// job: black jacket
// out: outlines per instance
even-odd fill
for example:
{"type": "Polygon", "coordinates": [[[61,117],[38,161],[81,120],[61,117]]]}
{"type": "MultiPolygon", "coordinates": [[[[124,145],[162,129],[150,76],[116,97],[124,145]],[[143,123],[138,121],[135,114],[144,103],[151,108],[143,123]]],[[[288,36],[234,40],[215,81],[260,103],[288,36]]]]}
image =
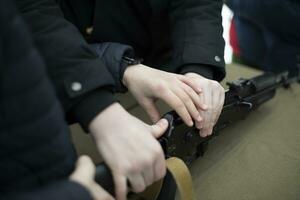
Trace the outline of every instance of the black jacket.
{"type": "Polygon", "coordinates": [[[67,178],[73,170],[76,157],[75,152],[71,143],[67,124],[65,122],[60,104],[55,95],[54,89],[47,77],[44,64],[39,54],[32,44],[29,33],[20,16],[17,14],[16,9],[10,0],[1,0],[0,3],[0,115],[0,199],[33,200],[44,199],[87,200],[91,198],[87,191],[79,185],[69,181],[67,178]]]}
{"type": "Polygon", "coordinates": [[[89,122],[100,112],[115,101],[113,94],[115,87],[115,81],[112,75],[93,49],[85,41],[78,30],[72,24],[65,20],[57,4],[52,0],[16,0],[17,6],[33,34],[34,41],[45,61],[47,65],[48,73],[54,84],[58,95],[61,101],[69,122],[80,122],[87,131],[89,122]]]}
{"type": "Polygon", "coordinates": [[[224,42],[222,36],[222,21],[221,12],[223,0],[108,0],[58,0],[59,3],[67,19],[76,25],[85,37],[90,43],[115,42],[129,45],[133,47],[137,55],[145,59],[145,64],[155,67],[161,63],[156,62],[168,49],[172,49],[172,60],[167,67],[160,66],[161,69],[178,73],[183,73],[192,71],[220,81],[225,75],[223,54],[224,56],[224,42]]]}
{"type": "MultiPolygon", "coordinates": [[[[125,1],[115,0],[106,1],[82,0],[60,0],[59,3],[65,12],[65,16],[76,25],[90,43],[105,43],[109,42],[132,46],[137,55],[145,58],[146,63],[153,67],[158,66],[154,62],[157,55],[161,56],[160,52],[173,46],[173,58],[171,64],[162,69],[178,73],[195,72],[220,81],[225,75],[223,55],[224,43],[222,36],[221,14],[222,0],[195,0],[151,1],[129,0],[125,1]],[[159,16],[169,13],[172,35],[172,42],[167,32],[157,32],[153,31],[159,21],[159,16]],[[95,24],[92,35],[86,34],[86,29],[95,24]],[[162,44],[164,40],[167,45],[160,45],[157,50],[155,44],[162,44]],[[148,54],[149,48],[153,53],[148,54]]],[[[133,51],[130,47],[118,46],[107,49],[114,53],[112,57],[110,53],[102,55],[108,55],[107,59],[100,58],[86,42],[78,30],[70,23],[65,20],[54,0],[16,0],[19,8],[34,35],[35,41],[47,64],[48,72],[56,87],[57,92],[70,122],[80,122],[86,130],[90,121],[101,111],[115,101],[112,93],[120,90],[121,84],[119,79],[123,74],[114,75],[116,71],[120,72],[121,61],[122,55],[129,51],[133,51]],[[107,63],[108,59],[116,59],[119,66],[112,66],[107,63]]],[[[162,23],[162,27],[169,28],[162,23]]],[[[167,21],[165,16],[162,21],[167,21]]]]}

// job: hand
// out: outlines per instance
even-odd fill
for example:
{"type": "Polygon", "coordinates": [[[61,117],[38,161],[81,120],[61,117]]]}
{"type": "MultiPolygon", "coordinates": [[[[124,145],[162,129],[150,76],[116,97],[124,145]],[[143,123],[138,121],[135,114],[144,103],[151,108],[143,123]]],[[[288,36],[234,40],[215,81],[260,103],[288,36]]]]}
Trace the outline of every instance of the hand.
{"type": "Polygon", "coordinates": [[[191,87],[195,89],[199,87],[203,88],[202,89],[202,93],[200,95],[200,101],[207,105],[207,109],[206,111],[200,110],[199,111],[203,119],[201,122],[197,122],[196,127],[200,130],[200,134],[203,138],[212,134],[213,128],[217,121],[219,117],[223,107],[225,96],[225,92],[223,87],[216,81],[204,78],[204,77],[194,73],[188,73],[184,76],[188,77],[188,79],[182,80],[191,87]]]}
{"type": "Polygon", "coordinates": [[[188,79],[186,76],[170,73],[159,70],[142,65],[135,65],[127,68],[124,73],[123,80],[124,84],[133,95],[139,103],[145,110],[149,115],[153,122],[157,122],[160,118],[160,115],[154,103],[157,98],[162,100],[175,110],[178,114],[188,126],[193,126],[193,119],[197,122],[201,122],[202,118],[197,109],[205,110],[206,106],[201,102],[197,93],[201,93],[201,89],[200,85],[193,90],[190,86],[184,83],[183,81],[188,79]]]}
{"type": "Polygon", "coordinates": [[[94,181],[95,173],[95,167],[91,159],[87,156],[81,156],[77,161],[75,171],[71,174],[70,179],[71,180],[81,185],[89,191],[91,195],[94,200],[113,200],[114,198],[110,195],[94,181]]]}
{"type": "Polygon", "coordinates": [[[127,192],[127,180],[129,181],[133,192],[141,192],[148,186],[154,182],[164,177],[166,170],[164,154],[160,145],[156,138],[160,137],[166,130],[168,126],[167,120],[163,119],[151,127],[129,114],[120,104],[114,103],[98,115],[90,124],[90,130],[94,138],[98,148],[106,163],[112,171],[116,190],[116,196],[118,200],[125,200],[127,192]]]}

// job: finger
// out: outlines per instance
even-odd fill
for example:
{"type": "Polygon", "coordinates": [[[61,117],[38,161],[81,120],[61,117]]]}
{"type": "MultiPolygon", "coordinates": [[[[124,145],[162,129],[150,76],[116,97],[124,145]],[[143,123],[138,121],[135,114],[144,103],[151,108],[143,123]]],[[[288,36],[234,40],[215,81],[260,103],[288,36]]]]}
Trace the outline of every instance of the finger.
{"type": "Polygon", "coordinates": [[[149,167],[146,167],[148,168],[144,170],[142,174],[143,177],[146,185],[146,187],[152,184],[154,180],[154,171],[153,166],[149,167]]]}
{"type": "Polygon", "coordinates": [[[143,174],[130,174],[128,177],[129,183],[130,181],[131,189],[132,191],[136,193],[139,193],[145,190],[146,186],[146,184],[143,176],[141,175],[143,174]]]}
{"type": "Polygon", "coordinates": [[[165,102],[173,108],[182,119],[188,126],[193,126],[193,122],[191,117],[188,111],[185,106],[185,105],[177,95],[170,91],[169,91],[162,94],[161,97],[165,102]]]}
{"type": "MultiPolygon", "coordinates": [[[[157,181],[163,178],[166,174],[166,164],[164,154],[160,154],[156,161],[155,160],[154,171],[154,181],[157,181]]],[[[162,152],[162,149],[161,150],[162,152]]]]}
{"type": "Polygon", "coordinates": [[[202,118],[199,113],[198,110],[193,102],[189,96],[182,88],[178,87],[177,87],[173,89],[174,93],[179,97],[184,104],[189,113],[195,121],[201,121],[202,119],[202,118]]]}
{"type": "Polygon", "coordinates": [[[160,114],[153,101],[148,99],[144,99],[140,102],[139,102],[141,106],[147,113],[153,122],[156,123],[160,118],[160,114]]]}
{"type": "Polygon", "coordinates": [[[215,125],[221,113],[223,107],[224,101],[224,96],[221,91],[213,95],[213,98],[214,112],[213,125],[215,125]]]}
{"type": "Polygon", "coordinates": [[[180,80],[192,88],[194,88],[192,89],[198,93],[202,93],[203,90],[202,90],[201,86],[198,81],[194,78],[186,76],[180,76],[179,79],[180,80]]]}
{"type": "MultiPolygon", "coordinates": [[[[207,120],[208,112],[206,109],[205,111],[198,109],[200,110],[198,110],[203,119],[202,121],[198,122],[197,121],[195,125],[197,129],[201,130],[204,126],[204,125],[207,120]]],[[[200,101],[206,103],[205,100],[204,96],[203,98],[204,93],[200,94],[199,97],[200,101]]]]}
{"type": "Polygon", "coordinates": [[[206,96],[207,100],[208,103],[209,101],[210,108],[207,113],[208,115],[206,123],[204,124],[203,133],[204,137],[206,137],[212,134],[213,129],[215,122],[215,120],[217,112],[216,112],[218,105],[218,98],[216,98],[216,94],[218,93],[213,90],[216,88],[210,88],[210,93],[206,96]]]}
{"type": "Polygon", "coordinates": [[[200,101],[200,97],[199,94],[198,94],[189,86],[184,83],[183,83],[181,84],[180,85],[180,86],[189,96],[192,100],[193,102],[196,106],[196,107],[202,109],[200,110],[205,110],[207,109],[207,105],[204,104],[204,102],[200,101]]]}
{"type": "Polygon", "coordinates": [[[160,120],[155,124],[149,127],[152,129],[150,131],[152,135],[156,138],[158,138],[162,136],[164,134],[168,127],[168,121],[166,119],[162,119],[160,120]]]}
{"type": "Polygon", "coordinates": [[[202,114],[200,110],[200,114],[202,117],[203,118],[202,121],[197,122],[195,123],[195,127],[199,130],[201,130],[203,128],[205,121],[205,115],[203,112],[202,114]]]}
{"type": "Polygon", "coordinates": [[[210,125],[210,127],[201,129],[200,134],[201,137],[206,137],[212,134],[213,129],[210,125]]]}
{"type": "Polygon", "coordinates": [[[76,168],[72,175],[73,176],[79,177],[83,177],[90,180],[93,180],[95,175],[95,166],[92,161],[91,158],[85,155],[83,155],[77,160],[76,164],[76,168]]]}
{"type": "Polygon", "coordinates": [[[204,118],[200,133],[201,138],[202,137],[206,137],[210,134],[211,126],[213,123],[214,118],[213,117],[213,111],[212,113],[213,107],[212,103],[213,105],[212,99],[213,99],[211,90],[209,87],[205,92],[201,94],[201,97],[206,104],[207,106],[208,104],[208,109],[205,111],[203,111],[203,118],[204,118]]]}
{"type": "Polygon", "coordinates": [[[215,121],[215,123],[216,123],[218,119],[220,116],[220,115],[222,112],[225,101],[225,92],[223,88],[222,89],[220,92],[219,96],[220,102],[219,107],[220,107],[218,115],[215,121]]]}
{"type": "Polygon", "coordinates": [[[127,178],[124,176],[120,174],[117,174],[113,173],[114,180],[115,186],[115,195],[117,200],[126,200],[127,198],[127,178]]]}
{"type": "Polygon", "coordinates": [[[93,190],[93,196],[94,200],[114,200],[114,198],[106,191],[96,183],[94,183],[93,190]]]}

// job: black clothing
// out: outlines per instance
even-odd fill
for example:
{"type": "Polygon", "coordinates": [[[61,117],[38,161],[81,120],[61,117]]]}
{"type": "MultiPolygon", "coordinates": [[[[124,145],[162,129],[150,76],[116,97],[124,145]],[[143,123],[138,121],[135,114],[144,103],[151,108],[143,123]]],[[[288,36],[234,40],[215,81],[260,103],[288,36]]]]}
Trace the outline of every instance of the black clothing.
{"type": "Polygon", "coordinates": [[[75,183],[68,181],[67,178],[73,170],[76,157],[74,149],[71,143],[68,127],[64,120],[63,114],[60,103],[56,98],[54,90],[46,75],[44,64],[39,54],[33,46],[27,29],[21,18],[17,13],[16,9],[10,0],[1,0],[0,5],[0,113],[0,199],[54,199],[92,199],[87,191],[82,187],[75,183]]]}
{"type": "Polygon", "coordinates": [[[7,200],[92,200],[92,198],[89,193],[78,184],[70,181],[65,180],[65,181],[56,182],[50,185],[45,186],[40,188],[38,188],[35,190],[24,192],[17,192],[13,194],[8,194],[4,196],[0,196],[0,199],[7,200]]]}
{"type": "MultiPolygon", "coordinates": [[[[170,60],[170,54],[166,53],[171,47],[174,49],[172,63],[161,69],[178,73],[195,72],[220,81],[225,75],[223,55],[224,43],[222,36],[221,14],[222,0],[194,0],[188,1],[174,0],[170,3],[163,1],[151,2],[134,0],[122,1],[113,0],[107,1],[60,0],[59,3],[65,12],[66,17],[79,27],[80,31],[85,34],[87,40],[91,43],[99,43],[108,42],[121,43],[120,46],[114,46],[115,50],[109,49],[114,55],[104,54],[110,57],[117,57],[120,61],[120,56],[133,47],[138,56],[144,58],[146,64],[153,67],[162,65],[160,60],[165,56],[165,60],[170,60]],[[86,35],[86,28],[97,23],[91,36],[86,35]],[[160,19],[167,9],[170,16],[160,19]],[[156,26],[167,30],[157,32],[156,26]],[[121,44],[128,45],[125,49],[121,44]],[[168,36],[172,32],[172,39],[168,36]],[[125,50],[120,53],[120,49],[125,50]]],[[[91,47],[87,45],[78,30],[64,19],[60,10],[53,0],[16,0],[19,8],[34,35],[35,42],[46,62],[50,77],[54,83],[59,97],[62,103],[69,122],[79,122],[87,131],[89,122],[100,112],[115,101],[112,92],[125,91],[119,79],[123,74],[114,75],[121,65],[111,66],[102,58],[98,58],[96,54],[91,47]],[[105,61],[104,65],[101,60],[105,61]]]]}
{"type": "Polygon", "coordinates": [[[236,44],[234,50],[235,56],[237,57],[250,66],[255,66],[266,71],[270,71],[274,73],[280,73],[289,69],[291,75],[298,75],[298,63],[297,59],[300,55],[300,23],[294,23],[296,22],[300,22],[300,1],[288,0],[274,0],[270,1],[258,0],[227,0],[226,3],[234,13],[232,28],[236,34],[236,44]]]}
{"type": "Polygon", "coordinates": [[[161,69],[178,73],[195,72],[220,81],[225,76],[224,61],[223,57],[224,53],[224,42],[222,36],[222,24],[221,9],[223,4],[221,0],[114,0],[104,1],[99,0],[95,1],[77,0],[58,0],[66,18],[76,25],[87,40],[91,43],[115,42],[132,46],[138,56],[145,59],[145,64],[155,67],[162,65],[157,60],[164,56],[169,61],[171,56],[167,52],[172,48],[172,61],[168,66],[160,68],[161,69]],[[93,27],[92,34],[90,27],[93,27]]]}
{"type": "Polygon", "coordinates": [[[94,44],[90,45],[93,47],[97,54],[101,59],[103,63],[107,66],[109,66],[108,68],[112,75],[115,81],[115,90],[118,92],[126,92],[127,88],[123,85],[122,81],[124,72],[127,67],[127,64],[125,64],[123,59],[125,55],[131,58],[135,57],[134,51],[133,51],[132,47],[125,45],[124,45],[117,43],[111,43],[107,42],[107,43],[94,44]]]}
{"type": "Polygon", "coordinates": [[[109,71],[95,52],[84,40],[84,39],[75,27],[70,23],[65,20],[59,8],[53,0],[16,0],[17,5],[33,34],[35,42],[42,55],[46,62],[49,75],[55,85],[58,96],[62,103],[64,109],[70,122],[80,122],[87,131],[89,122],[100,112],[115,101],[115,99],[112,93],[115,89],[115,81],[109,71]]]}

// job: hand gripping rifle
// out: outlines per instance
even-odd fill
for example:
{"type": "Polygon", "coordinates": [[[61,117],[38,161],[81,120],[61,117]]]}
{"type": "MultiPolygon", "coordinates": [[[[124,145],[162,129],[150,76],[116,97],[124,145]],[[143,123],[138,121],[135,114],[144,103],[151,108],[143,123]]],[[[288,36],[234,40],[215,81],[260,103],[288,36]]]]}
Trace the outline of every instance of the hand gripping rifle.
{"type": "MultiPolygon", "coordinates": [[[[240,78],[239,80],[232,82],[226,84],[230,87],[225,94],[225,101],[223,109],[218,121],[214,128],[213,133],[211,136],[204,138],[200,137],[198,129],[186,126],[179,116],[173,111],[166,114],[163,116],[169,121],[169,126],[166,132],[159,140],[159,141],[163,148],[164,152],[166,158],[173,157],[177,157],[183,160],[188,165],[194,160],[203,155],[207,148],[209,141],[220,133],[220,131],[227,127],[231,124],[243,119],[245,119],[248,114],[257,108],[262,104],[272,99],[275,95],[277,88],[281,87],[288,88],[290,84],[297,81],[300,83],[300,73],[296,76],[290,77],[288,72],[277,74],[278,75],[268,73],[249,79],[240,78]]],[[[108,167],[104,164],[97,166],[96,173],[96,181],[106,190],[112,194],[114,194],[114,186],[112,176],[108,167]]]]}

